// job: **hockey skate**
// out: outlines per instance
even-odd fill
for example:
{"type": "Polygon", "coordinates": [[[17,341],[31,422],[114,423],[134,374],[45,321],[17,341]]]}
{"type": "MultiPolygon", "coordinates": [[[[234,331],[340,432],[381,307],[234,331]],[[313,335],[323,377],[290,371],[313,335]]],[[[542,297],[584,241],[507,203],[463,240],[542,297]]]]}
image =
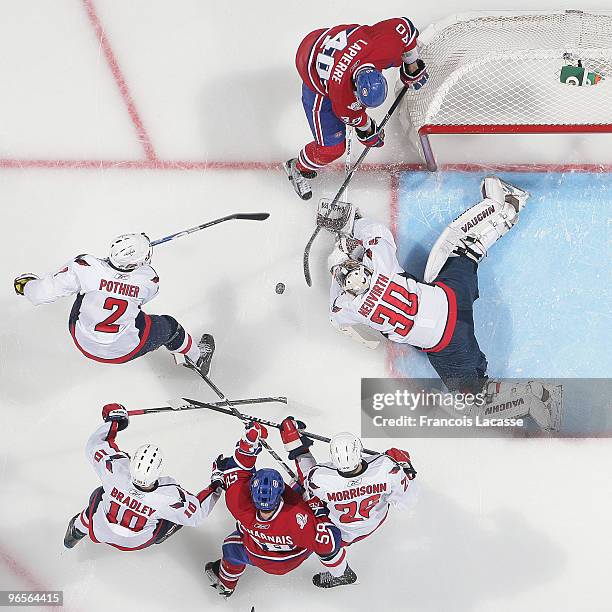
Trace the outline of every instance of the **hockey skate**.
{"type": "Polygon", "coordinates": [[[293,158],[283,163],[283,168],[297,195],[303,200],[309,200],[312,196],[312,191],[310,183],[310,180],[316,178],[316,172],[312,171],[303,174],[296,166],[297,162],[297,158],[293,158]]]}
{"type": "Polygon", "coordinates": [[[75,523],[76,519],[80,516],[77,513],[70,521],[65,534],[64,541],[64,546],[69,549],[74,547],[80,540],[84,538],[87,534],[82,532],[76,528],[75,523]]]}
{"type": "Polygon", "coordinates": [[[185,365],[190,368],[195,370],[203,376],[207,376],[209,374],[212,360],[215,349],[215,344],[213,336],[209,334],[203,334],[198,344],[198,348],[200,349],[200,356],[195,363],[186,357],[185,360],[185,365]]]}
{"type": "Polygon", "coordinates": [[[327,571],[319,573],[313,576],[312,580],[314,585],[320,588],[331,588],[355,583],[357,579],[355,572],[347,565],[347,566],[342,576],[336,577],[327,571]]]}
{"type": "Polygon", "coordinates": [[[205,573],[211,582],[211,586],[216,589],[219,595],[225,598],[230,597],[234,591],[233,589],[229,589],[219,580],[219,572],[221,560],[220,559],[213,562],[208,562],[205,566],[205,573]]]}

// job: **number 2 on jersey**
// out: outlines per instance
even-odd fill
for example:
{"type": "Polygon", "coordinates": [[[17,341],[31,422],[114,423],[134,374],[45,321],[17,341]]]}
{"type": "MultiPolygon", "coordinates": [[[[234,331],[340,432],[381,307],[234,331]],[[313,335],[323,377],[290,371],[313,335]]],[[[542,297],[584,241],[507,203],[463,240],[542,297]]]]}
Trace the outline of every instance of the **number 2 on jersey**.
{"type": "Polygon", "coordinates": [[[95,331],[107,333],[117,333],[121,329],[119,325],[115,323],[126,311],[128,306],[128,302],[122,299],[111,297],[107,297],[104,303],[103,308],[106,310],[114,310],[109,316],[94,327],[95,331]]]}
{"type": "Polygon", "coordinates": [[[343,513],[339,519],[341,523],[351,523],[361,521],[368,519],[371,511],[380,500],[381,494],[375,494],[360,501],[359,506],[356,500],[348,503],[335,504],[335,509],[343,513]]]}
{"type": "Polygon", "coordinates": [[[417,314],[418,308],[418,298],[416,294],[410,292],[404,287],[394,282],[390,282],[381,300],[388,305],[380,303],[370,317],[373,322],[382,325],[387,321],[394,327],[394,332],[401,336],[406,336],[414,325],[414,321],[410,318],[417,314]],[[399,312],[390,308],[389,306],[395,307],[399,312]]]}

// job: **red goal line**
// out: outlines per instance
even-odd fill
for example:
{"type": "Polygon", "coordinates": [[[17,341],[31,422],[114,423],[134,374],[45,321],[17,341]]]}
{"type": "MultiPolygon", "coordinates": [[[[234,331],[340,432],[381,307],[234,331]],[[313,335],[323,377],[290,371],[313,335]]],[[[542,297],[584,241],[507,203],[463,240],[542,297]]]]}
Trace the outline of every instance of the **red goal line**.
{"type": "MultiPolygon", "coordinates": [[[[232,171],[272,171],[281,169],[281,161],[270,162],[246,160],[209,161],[148,159],[140,160],[88,159],[34,159],[0,158],[0,169],[117,170],[201,171],[219,170],[232,171]]],[[[434,170],[477,172],[590,172],[603,173],[612,172],[612,164],[596,164],[590,163],[574,164],[518,163],[451,163],[436,165],[432,168],[422,163],[391,162],[363,164],[359,172],[386,173],[397,176],[400,172],[434,170]]],[[[344,172],[344,165],[332,164],[325,171],[344,172]]],[[[429,133],[449,133],[435,130],[429,133]]],[[[457,129],[464,126],[451,126],[457,129]]],[[[458,131],[453,133],[471,133],[458,131]]]]}
{"type": "MultiPolygon", "coordinates": [[[[475,124],[461,125],[439,124],[427,124],[418,129],[418,133],[421,145],[426,161],[426,168],[431,171],[439,170],[428,136],[432,134],[450,135],[473,134],[591,134],[597,133],[602,134],[608,133],[612,135],[612,124],[573,124],[569,125],[551,124],[475,124]]],[[[612,164],[583,163],[585,164],[454,164],[441,165],[440,169],[475,170],[481,168],[513,171],[550,171],[567,172],[571,171],[582,172],[612,172],[612,164]]]]}

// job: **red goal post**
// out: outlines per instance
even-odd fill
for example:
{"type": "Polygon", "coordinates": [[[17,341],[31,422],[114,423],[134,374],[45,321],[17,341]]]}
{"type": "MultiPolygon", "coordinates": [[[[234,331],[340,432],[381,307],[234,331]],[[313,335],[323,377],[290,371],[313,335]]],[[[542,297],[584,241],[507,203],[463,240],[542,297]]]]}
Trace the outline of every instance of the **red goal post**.
{"type": "Polygon", "coordinates": [[[426,28],[419,38],[420,53],[428,68],[430,79],[420,91],[408,90],[399,118],[420,148],[428,169],[434,171],[437,167],[429,134],[517,134],[612,133],[612,12],[561,11],[474,12],[453,15],[426,28]]]}

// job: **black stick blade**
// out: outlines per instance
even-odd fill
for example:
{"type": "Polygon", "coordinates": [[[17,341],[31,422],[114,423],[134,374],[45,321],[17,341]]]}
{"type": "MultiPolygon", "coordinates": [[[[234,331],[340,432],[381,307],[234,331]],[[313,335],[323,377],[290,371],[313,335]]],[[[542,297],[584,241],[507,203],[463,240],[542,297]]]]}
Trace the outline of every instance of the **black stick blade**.
{"type": "Polygon", "coordinates": [[[235,219],[246,220],[262,221],[267,219],[270,217],[270,213],[237,213],[234,217],[235,219]]]}

